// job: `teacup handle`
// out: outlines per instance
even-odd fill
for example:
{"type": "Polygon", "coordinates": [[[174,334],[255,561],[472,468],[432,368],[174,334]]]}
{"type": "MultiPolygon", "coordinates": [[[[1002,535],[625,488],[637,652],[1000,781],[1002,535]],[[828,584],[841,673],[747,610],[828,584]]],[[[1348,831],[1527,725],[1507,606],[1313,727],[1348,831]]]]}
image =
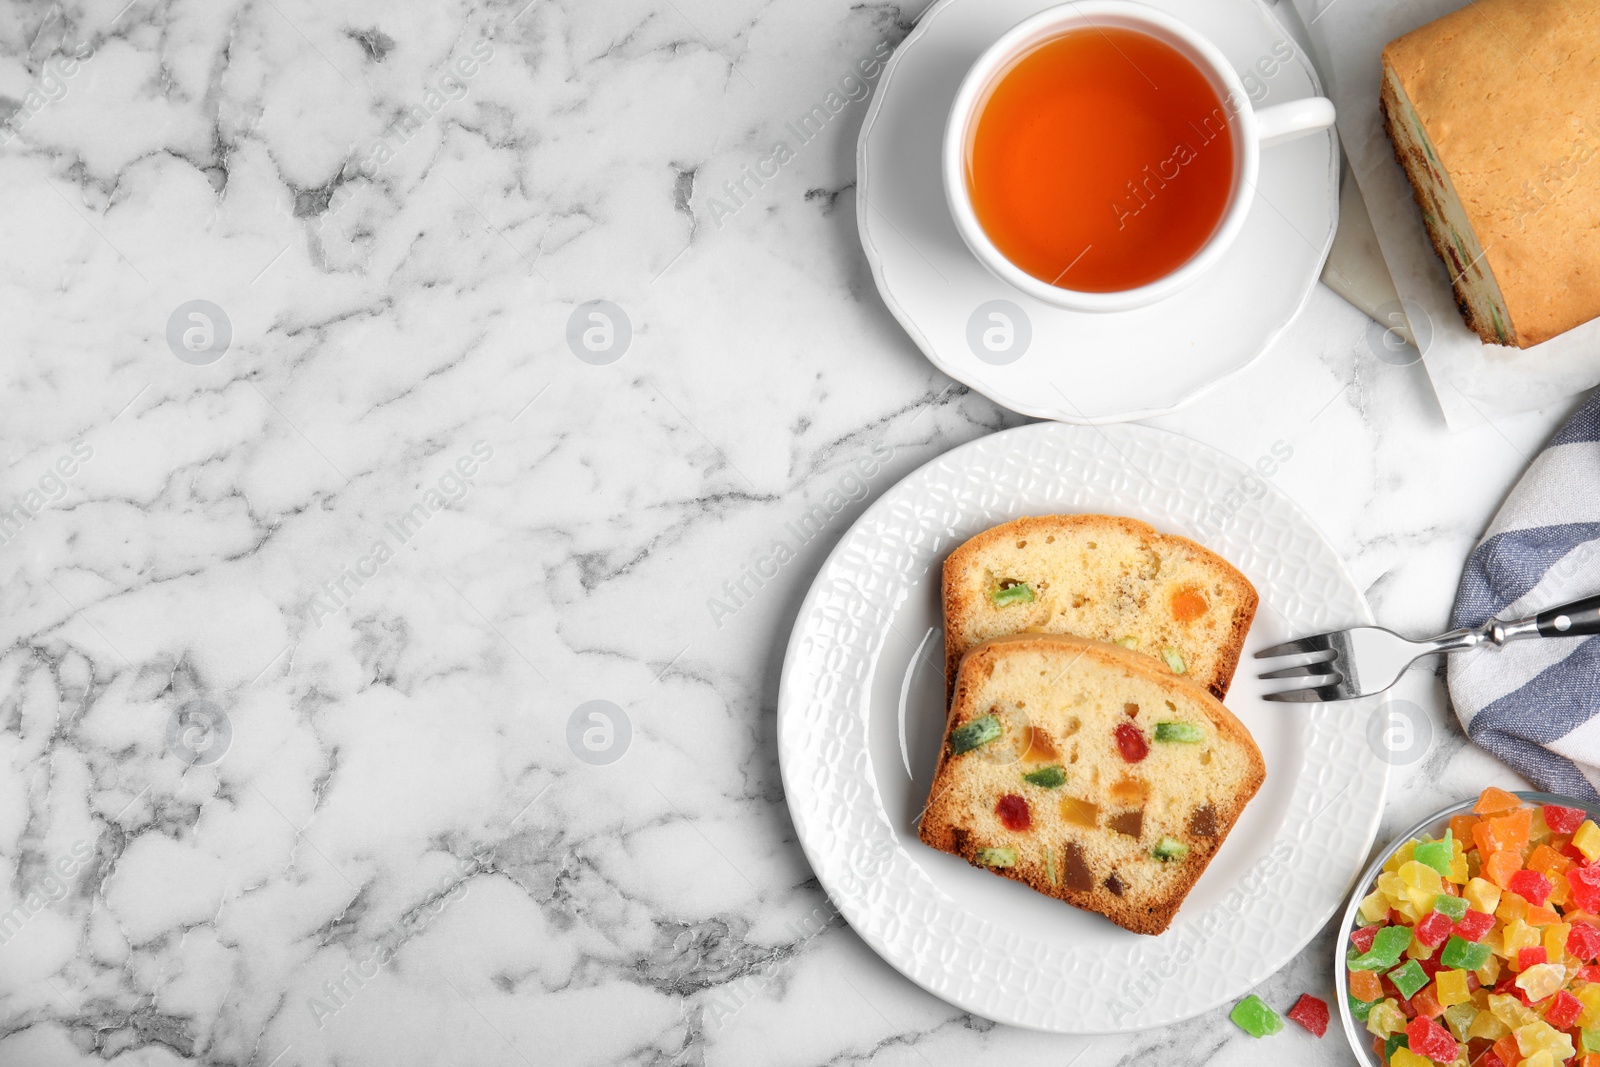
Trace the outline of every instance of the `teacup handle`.
{"type": "Polygon", "coordinates": [[[1331,101],[1322,97],[1313,97],[1288,102],[1255,111],[1259,146],[1265,147],[1302,136],[1332,126],[1337,115],[1331,101]]]}

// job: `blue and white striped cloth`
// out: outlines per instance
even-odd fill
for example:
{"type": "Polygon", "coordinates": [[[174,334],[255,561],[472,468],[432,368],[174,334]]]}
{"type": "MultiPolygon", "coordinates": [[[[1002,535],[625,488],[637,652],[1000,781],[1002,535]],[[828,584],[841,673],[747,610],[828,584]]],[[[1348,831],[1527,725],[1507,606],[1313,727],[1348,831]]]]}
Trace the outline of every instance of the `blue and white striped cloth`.
{"type": "MultiPolygon", "coordinates": [[[[1492,617],[1512,620],[1600,592],[1600,390],[1563,425],[1516,486],[1468,560],[1453,611],[1453,627],[1477,627],[1492,617]]],[[[1447,677],[1450,696],[1467,735],[1542,789],[1600,801],[1600,636],[1522,640],[1497,651],[1493,647],[1448,656],[1447,677]]]]}

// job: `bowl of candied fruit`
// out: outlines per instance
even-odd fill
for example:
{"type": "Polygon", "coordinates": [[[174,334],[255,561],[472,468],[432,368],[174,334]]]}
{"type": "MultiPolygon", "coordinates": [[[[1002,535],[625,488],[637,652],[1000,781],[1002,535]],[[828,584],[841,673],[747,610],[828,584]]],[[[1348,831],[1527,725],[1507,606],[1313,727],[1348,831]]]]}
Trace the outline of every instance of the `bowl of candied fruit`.
{"type": "Polygon", "coordinates": [[[1476,798],[1439,812],[1401,835],[1367,868],[1344,915],[1342,943],[1336,959],[1336,982],[1343,1024],[1359,1062],[1397,1067],[1600,1067],[1600,806],[1555,794],[1505,791],[1491,786],[1476,798]]]}

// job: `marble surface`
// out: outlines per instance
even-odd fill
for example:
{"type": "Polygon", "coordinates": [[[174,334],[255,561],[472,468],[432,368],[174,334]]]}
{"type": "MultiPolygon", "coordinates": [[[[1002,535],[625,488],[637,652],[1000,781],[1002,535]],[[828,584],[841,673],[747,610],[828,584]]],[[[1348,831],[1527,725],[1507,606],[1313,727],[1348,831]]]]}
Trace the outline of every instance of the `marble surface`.
{"type": "MultiPolygon", "coordinates": [[[[1218,1012],[1157,1032],[1082,1040],[1022,1032],[964,1015],[900,979],[836,917],[796,847],[779,780],[772,725],[779,664],[790,624],[817,564],[871,498],[944,449],[1022,421],[934,372],[878,301],[856,239],[852,160],[871,58],[902,39],[919,8],[835,2],[371,3],[112,3],[12,7],[0,25],[0,172],[6,399],[0,430],[0,760],[0,1064],[970,1064],[1352,1062],[1337,1033],[1252,1044],[1218,1012]],[[816,504],[828,515],[758,587],[743,577],[816,504]],[[831,118],[777,164],[772,147],[816,105],[831,118]]],[[[1564,406],[1448,433],[1422,367],[1395,357],[1363,314],[1322,288],[1278,346],[1249,372],[1163,424],[1251,462],[1290,450],[1270,479],[1311,513],[1349,563],[1383,623],[1414,632],[1443,628],[1463,557],[1564,406]]],[[[1384,833],[1509,772],[1466,743],[1425,668],[1395,691],[1428,723],[1426,756],[1396,769],[1384,833]]],[[[1275,1004],[1330,990],[1330,933],[1258,990],[1275,1004]]]]}

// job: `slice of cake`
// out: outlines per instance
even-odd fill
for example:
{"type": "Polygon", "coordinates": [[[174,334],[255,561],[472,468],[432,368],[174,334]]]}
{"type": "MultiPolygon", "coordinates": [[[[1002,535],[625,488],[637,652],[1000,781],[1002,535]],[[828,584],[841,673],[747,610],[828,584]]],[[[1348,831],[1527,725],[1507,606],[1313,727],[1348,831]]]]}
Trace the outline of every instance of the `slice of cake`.
{"type": "Polygon", "coordinates": [[[1058,635],[1022,635],[991,640],[973,648],[961,664],[945,742],[918,834],[925,843],[1083,909],[1099,913],[1132,932],[1154,934],[1164,930],[1266,776],[1264,762],[1248,730],[1206,690],[1173,675],[1154,659],[1105,643],[1058,635]]]}
{"type": "Polygon", "coordinates": [[[1600,130],[1592,124],[1600,113],[1600,0],[1479,0],[1390,42],[1382,52],[1381,104],[1385,128],[1412,186],[1434,249],[1444,262],[1466,324],[1488,343],[1529,347],[1600,315],[1600,262],[1593,251],[1600,234],[1600,130]]]}
{"type": "Polygon", "coordinates": [[[943,590],[947,691],[953,694],[957,669],[966,651],[983,640],[1015,633],[1063,633],[1113,642],[1156,658],[1172,673],[1183,674],[1220,699],[1226,695],[1258,602],[1256,590],[1241,573],[1220,556],[1183,537],[1161,534],[1147,524],[1133,519],[1100,515],[1060,515],[1017,519],[977,535],[952,552],[944,564],[943,590]]]}

